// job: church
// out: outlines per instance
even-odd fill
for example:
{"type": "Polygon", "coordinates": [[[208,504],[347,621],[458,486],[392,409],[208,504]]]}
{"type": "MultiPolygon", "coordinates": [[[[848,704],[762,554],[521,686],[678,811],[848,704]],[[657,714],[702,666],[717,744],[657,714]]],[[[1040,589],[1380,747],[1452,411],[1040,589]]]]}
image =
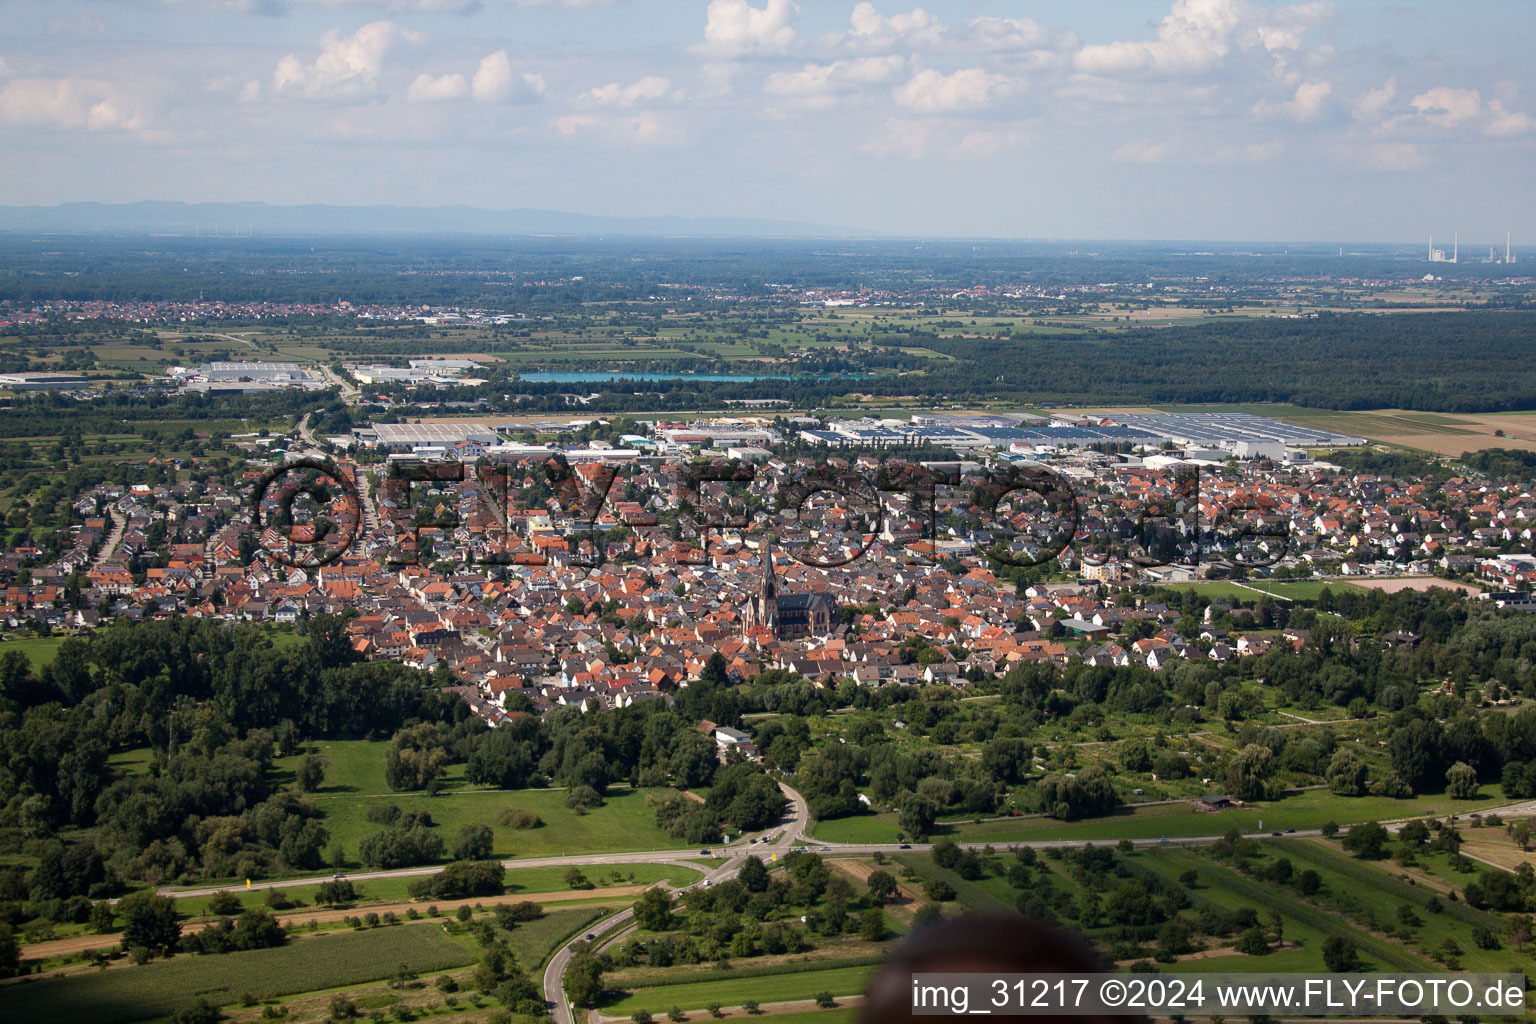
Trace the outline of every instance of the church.
{"type": "Polygon", "coordinates": [[[744,619],[747,631],[764,629],[778,639],[827,634],[833,631],[835,604],[827,595],[819,593],[779,593],[774,574],[771,545],[766,545],[764,551],[764,574],[758,593],[747,602],[744,619]]]}

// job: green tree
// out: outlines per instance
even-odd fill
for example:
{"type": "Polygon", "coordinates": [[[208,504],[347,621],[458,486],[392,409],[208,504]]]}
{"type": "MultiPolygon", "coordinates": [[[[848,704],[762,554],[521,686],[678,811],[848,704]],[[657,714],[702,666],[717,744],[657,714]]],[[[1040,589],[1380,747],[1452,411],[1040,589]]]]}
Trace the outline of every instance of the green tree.
{"type": "Polygon", "coordinates": [[[1334,973],[1343,973],[1354,969],[1358,960],[1356,946],[1351,939],[1342,935],[1333,935],[1324,940],[1322,951],[1324,963],[1328,971],[1334,973]]]}
{"type": "Polygon", "coordinates": [[[573,957],[566,969],[563,981],[566,994],[575,1005],[588,1007],[592,1006],[602,997],[603,989],[601,971],[597,962],[588,952],[573,957]]]}
{"type": "Polygon", "coordinates": [[[879,905],[883,905],[891,901],[897,896],[899,889],[896,878],[888,872],[881,870],[874,870],[869,876],[867,880],[868,891],[872,899],[879,905]]]}
{"type": "Polygon", "coordinates": [[[871,907],[861,913],[859,921],[859,933],[861,938],[867,941],[878,942],[885,938],[886,930],[883,912],[878,907],[871,907]]]}
{"type": "Polygon", "coordinates": [[[1254,743],[1249,743],[1230,756],[1225,775],[1227,788],[1234,797],[1246,801],[1253,801],[1272,798],[1275,786],[1273,778],[1275,768],[1274,753],[1269,747],[1254,743]]]}
{"type": "Polygon", "coordinates": [[[1343,841],[1343,847],[1361,859],[1380,859],[1384,854],[1384,849],[1388,836],[1386,828],[1375,821],[1352,826],[1347,832],[1343,841]]]}
{"type": "Polygon", "coordinates": [[[480,861],[491,859],[493,852],[494,837],[490,827],[482,824],[465,824],[457,830],[453,849],[455,860],[480,861]]]}
{"type": "Polygon", "coordinates": [[[0,977],[9,977],[14,975],[19,965],[20,943],[11,925],[6,923],[0,923],[0,977]]]}
{"type": "Polygon", "coordinates": [[[1334,754],[1329,764],[1326,775],[1330,790],[1337,795],[1356,797],[1366,795],[1367,765],[1348,747],[1340,747],[1334,754]]]}
{"type": "Polygon", "coordinates": [[[218,1009],[203,998],[199,998],[196,1002],[177,1011],[171,1018],[172,1024],[216,1024],[223,1016],[218,1009]]]}
{"type": "Polygon", "coordinates": [[[1252,956],[1259,956],[1268,954],[1270,950],[1265,930],[1257,924],[1243,931],[1236,945],[1238,952],[1252,956]]]}
{"type": "Polygon", "coordinates": [[[300,761],[295,772],[295,785],[301,793],[311,793],[317,791],[323,783],[325,772],[325,759],[319,756],[306,754],[300,761]]]}
{"type": "Polygon", "coordinates": [[[634,905],[634,917],[640,927],[653,931],[667,931],[672,921],[671,905],[664,891],[654,887],[646,890],[634,905]]]}
{"type": "Polygon", "coordinates": [[[118,905],[118,912],[124,919],[122,946],[124,950],[142,947],[154,953],[166,953],[174,948],[180,938],[181,928],[174,899],[149,892],[139,892],[124,898],[118,905]]]}
{"type": "Polygon", "coordinates": [[[1469,764],[1458,761],[1447,770],[1445,775],[1448,795],[1454,799],[1475,799],[1478,791],[1478,779],[1476,770],[1469,764]]]}
{"type": "Polygon", "coordinates": [[[763,892],[769,885],[769,873],[763,862],[756,855],[749,855],[743,862],[738,875],[738,879],[749,892],[763,892]]]}

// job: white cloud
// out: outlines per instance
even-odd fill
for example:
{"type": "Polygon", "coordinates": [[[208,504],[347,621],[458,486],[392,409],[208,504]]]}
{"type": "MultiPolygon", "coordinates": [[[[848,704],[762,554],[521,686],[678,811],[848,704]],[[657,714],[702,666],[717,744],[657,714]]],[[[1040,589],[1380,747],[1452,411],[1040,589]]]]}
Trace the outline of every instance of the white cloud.
{"type": "Polygon", "coordinates": [[[1477,116],[1481,108],[1481,99],[1478,91],[1439,86],[1431,89],[1413,98],[1410,103],[1421,115],[1433,123],[1444,126],[1451,126],[1477,116]]]}
{"type": "Polygon", "coordinates": [[[825,40],[829,44],[864,52],[884,52],[898,46],[914,49],[941,49],[953,51],[998,52],[1020,51],[1048,45],[1050,35],[1040,24],[1028,18],[979,17],[961,25],[947,25],[922,8],[884,16],[871,2],[861,2],[851,11],[849,32],[832,35],[825,40]]]}
{"type": "Polygon", "coordinates": [[[1172,150],[1172,145],[1169,141],[1131,140],[1119,147],[1113,155],[1113,160],[1117,162],[1140,163],[1163,163],[1172,150]]]}
{"type": "Polygon", "coordinates": [[[261,96],[261,82],[252,80],[245,83],[241,89],[239,95],[240,102],[248,104],[258,102],[261,96]]]}
{"type": "Polygon", "coordinates": [[[1360,119],[1373,119],[1381,116],[1395,99],[1397,91],[1397,83],[1395,78],[1389,78],[1382,87],[1370,90],[1361,97],[1354,106],[1355,116],[1360,119]]]}
{"type": "Polygon", "coordinates": [[[364,25],[348,37],[333,28],[320,37],[320,52],[313,64],[305,64],[293,53],[279,60],[273,75],[274,90],[279,93],[292,93],[310,98],[354,98],[376,94],[385,57],[398,41],[419,42],[423,37],[390,21],[377,21],[364,25]]]}
{"type": "Polygon", "coordinates": [[[1018,149],[1032,141],[1032,134],[1024,128],[1010,127],[995,129],[979,129],[967,133],[953,149],[954,156],[961,159],[987,159],[1018,149]]]}
{"type": "Polygon", "coordinates": [[[6,78],[10,76],[11,70],[4,58],[0,58],[0,78],[6,78]]]}
{"type": "Polygon", "coordinates": [[[620,114],[595,112],[567,114],[554,120],[553,125],[556,132],[565,136],[589,135],[612,144],[672,145],[680,142],[686,137],[680,122],[664,113],[650,110],[638,110],[631,113],[620,114]]]}
{"type": "Polygon", "coordinates": [[[883,51],[901,42],[912,42],[920,40],[933,41],[940,26],[938,19],[921,8],[888,16],[882,15],[872,3],[862,2],[855,6],[850,16],[850,31],[834,38],[837,44],[864,50],[883,51]]]}
{"type": "Polygon", "coordinates": [[[1332,83],[1325,82],[1302,82],[1296,89],[1291,99],[1280,103],[1262,99],[1253,106],[1253,114],[1262,117],[1284,117],[1300,121],[1308,121],[1316,118],[1328,96],[1333,92],[1332,83]]]}
{"type": "Polygon", "coordinates": [[[666,95],[670,88],[670,82],[667,78],[658,76],[647,76],[627,86],[614,82],[594,88],[587,93],[586,97],[593,103],[608,106],[633,107],[646,101],[659,99],[666,95]]]}
{"type": "Polygon", "coordinates": [[[1379,143],[1371,146],[1364,152],[1364,164],[1377,169],[1402,172],[1416,170],[1422,167],[1427,160],[1417,144],[1411,143],[1379,143]]]}
{"type": "Polygon", "coordinates": [[[981,68],[965,68],[946,75],[934,69],[919,70],[909,81],[894,89],[893,96],[899,105],[918,112],[927,113],[982,108],[992,103],[1001,88],[1011,82],[1006,77],[989,72],[981,68]]]}
{"type": "Polygon", "coordinates": [[[119,88],[108,82],[74,77],[13,79],[0,86],[0,123],[70,130],[105,131],[141,131],[145,126],[145,119],[137,100],[123,94],[119,88]]]}
{"type": "Polygon", "coordinates": [[[896,54],[882,57],[867,57],[827,64],[806,64],[798,71],[773,73],[764,81],[764,94],[785,98],[798,106],[813,109],[826,109],[836,104],[839,97],[857,91],[861,86],[892,81],[902,73],[906,64],[906,59],[896,54]]]}
{"type": "Polygon", "coordinates": [[[791,22],[799,15],[799,7],[791,0],[767,0],[762,8],[755,8],[746,0],[711,0],[706,13],[705,42],[699,47],[700,51],[726,56],[741,56],[754,53],[778,53],[786,51],[795,43],[797,36],[791,22]]]}
{"type": "Polygon", "coordinates": [[[1083,46],[1074,57],[1075,66],[1082,71],[1097,74],[1118,74],[1141,71],[1175,74],[1203,71],[1217,64],[1236,49],[1245,50],[1259,45],[1270,51],[1299,49],[1307,30],[1333,16],[1333,4],[1314,2],[1271,10],[1247,0],[1174,0],[1168,15],[1162,19],[1154,40],[1127,40],[1083,46]]]}
{"type": "Polygon", "coordinates": [[[451,73],[438,76],[423,73],[416,77],[409,88],[407,98],[409,102],[425,103],[456,99],[466,96],[469,90],[468,82],[463,74],[451,73]]]}
{"type": "Polygon", "coordinates": [[[918,159],[942,144],[942,135],[935,122],[896,118],[887,121],[882,132],[865,146],[866,150],[879,156],[895,156],[907,159],[918,159]]]}
{"type": "Polygon", "coordinates": [[[515,74],[506,50],[499,50],[482,59],[472,79],[471,90],[474,97],[483,102],[506,103],[535,103],[546,92],[546,85],[542,76],[536,73],[515,74]]]}
{"type": "Polygon", "coordinates": [[[1526,134],[1536,127],[1536,123],[1530,115],[1520,112],[1508,111],[1501,100],[1496,99],[1489,101],[1488,110],[1491,119],[1484,128],[1484,134],[1491,136],[1500,137],[1526,134]]]}
{"type": "Polygon", "coordinates": [[[1252,143],[1244,147],[1243,154],[1244,159],[1253,162],[1265,162],[1276,158],[1284,150],[1284,143],[1279,139],[1258,143],[1252,143]]]}
{"type": "MultiPolygon", "coordinates": [[[[1049,34],[1042,25],[1028,18],[1013,18],[983,17],[969,22],[964,33],[951,32],[946,34],[950,45],[956,47],[998,52],[1018,50],[1044,46],[1049,43],[1049,34]]],[[[1075,41],[1075,37],[1069,37],[1069,41],[1075,41]]]]}

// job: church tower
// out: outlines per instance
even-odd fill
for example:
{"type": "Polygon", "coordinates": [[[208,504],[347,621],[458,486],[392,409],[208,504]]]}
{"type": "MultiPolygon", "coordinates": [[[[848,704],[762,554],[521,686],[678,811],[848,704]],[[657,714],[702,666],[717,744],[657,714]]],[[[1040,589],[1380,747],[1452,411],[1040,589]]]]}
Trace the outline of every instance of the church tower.
{"type": "Polygon", "coordinates": [[[779,618],[778,610],[779,600],[773,564],[771,544],[764,544],[764,572],[758,593],[749,604],[747,618],[747,627],[765,629],[771,633],[777,635],[779,618]]]}

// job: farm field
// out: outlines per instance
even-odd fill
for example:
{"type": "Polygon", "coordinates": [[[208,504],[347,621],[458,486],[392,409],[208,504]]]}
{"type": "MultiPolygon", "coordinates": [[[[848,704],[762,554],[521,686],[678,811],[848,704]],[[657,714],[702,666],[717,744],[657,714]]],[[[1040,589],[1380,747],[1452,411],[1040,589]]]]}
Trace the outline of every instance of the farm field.
{"type": "Polygon", "coordinates": [[[148,965],[0,987],[0,1011],[7,1019],[35,1024],[113,1024],[167,1016],[200,997],[217,1005],[235,1002],[246,993],[264,999],[372,981],[389,976],[400,963],[408,963],[420,973],[462,966],[475,960],[470,947],[444,934],[438,925],[411,925],[307,938],[278,948],[211,956],[180,956],[148,965]]]}
{"type": "MultiPolygon", "coordinates": [[[[1384,797],[1341,797],[1324,790],[1297,791],[1279,800],[1208,814],[1195,812],[1187,803],[1178,803],[1123,807],[1110,816],[1067,822],[1045,817],[1024,817],[937,826],[933,835],[963,842],[1023,842],[1057,840],[1103,840],[1194,837],[1218,835],[1234,827],[1245,833],[1287,829],[1316,829],[1330,821],[1341,825],[1372,820],[1390,821],[1429,815],[1463,814],[1496,806],[1504,802],[1497,786],[1485,785],[1477,800],[1453,800],[1443,795],[1428,794],[1401,800],[1384,797]]],[[[821,821],[815,825],[815,839],[828,842],[849,843],[896,843],[896,814],[884,813],[821,821]]]]}
{"type": "Polygon", "coordinates": [[[738,1007],[747,998],[763,1003],[807,999],[824,990],[840,996],[862,994],[869,977],[879,968],[870,965],[767,975],[735,979],[726,979],[654,987],[623,995],[606,1002],[599,1008],[606,1017],[624,1017],[642,1009],[662,1018],[674,1005],[686,1010],[706,1007],[711,1001],[738,1007]]]}
{"type": "MultiPolygon", "coordinates": [[[[702,877],[702,872],[674,865],[654,864],[625,864],[617,866],[595,865],[583,869],[588,879],[599,887],[594,890],[571,890],[563,878],[568,868],[558,867],[508,869],[505,878],[507,896],[554,894],[576,898],[603,896],[603,888],[642,886],[665,880],[676,886],[688,885],[702,877]]],[[[405,903],[411,900],[407,889],[414,878],[398,877],[353,882],[360,898],[349,906],[361,912],[385,904],[405,903]]],[[[185,897],[178,901],[178,910],[184,915],[195,917],[211,914],[207,906],[213,897],[185,897]]],[[[266,891],[231,887],[228,891],[237,897],[245,907],[266,906],[266,891]]],[[[296,901],[312,904],[319,885],[286,888],[281,891],[296,901]]],[[[421,906],[436,902],[448,905],[452,901],[419,901],[421,906]]]]}

